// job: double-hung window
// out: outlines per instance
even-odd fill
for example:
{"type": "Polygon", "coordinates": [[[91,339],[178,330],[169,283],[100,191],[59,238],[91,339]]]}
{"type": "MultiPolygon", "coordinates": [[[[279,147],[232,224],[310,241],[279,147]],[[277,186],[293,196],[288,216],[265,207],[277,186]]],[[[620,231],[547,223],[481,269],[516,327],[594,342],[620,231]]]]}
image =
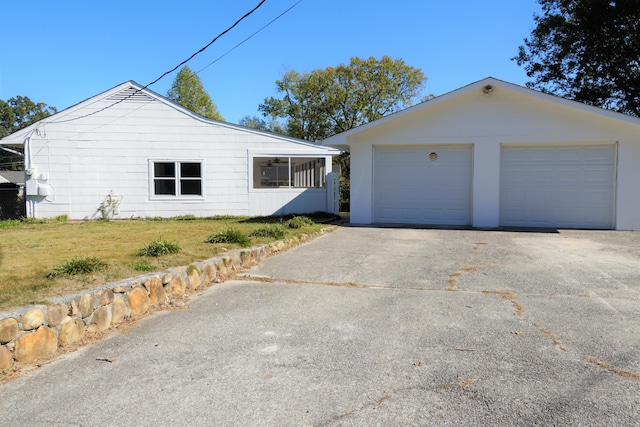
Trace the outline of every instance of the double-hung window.
{"type": "Polygon", "coordinates": [[[150,161],[151,183],[151,193],[153,197],[201,198],[203,195],[203,161],[199,160],[183,160],[179,161],[157,160],[150,161]]]}

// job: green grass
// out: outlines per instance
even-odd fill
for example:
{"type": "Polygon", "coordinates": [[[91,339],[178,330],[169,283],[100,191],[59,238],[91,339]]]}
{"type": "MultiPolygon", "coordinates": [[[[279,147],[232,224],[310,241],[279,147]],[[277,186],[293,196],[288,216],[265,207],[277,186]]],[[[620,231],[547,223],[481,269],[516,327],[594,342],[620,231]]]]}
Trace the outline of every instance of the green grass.
{"type": "MultiPolygon", "coordinates": [[[[194,218],[187,216],[174,219],[115,221],[68,221],[64,218],[46,220],[0,221],[0,310],[43,301],[47,297],[75,293],[107,283],[137,276],[146,271],[161,271],[170,267],[183,266],[213,257],[224,251],[243,247],[243,244],[226,242],[222,243],[208,243],[207,238],[220,232],[233,228],[246,235],[251,246],[272,242],[282,237],[270,237],[263,232],[253,233],[270,225],[283,223],[283,218],[273,217],[255,218],[231,217],[194,218]],[[76,275],[58,274],[48,279],[47,274],[70,260],[82,257],[94,257],[106,263],[107,267],[99,271],[76,275]],[[158,236],[162,236],[162,241],[174,243],[182,249],[177,253],[171,253],[157,257],[138,257],[137,253],[151,242],[158,241],[158,236]]],[[[286,238],[319,231],[324,225],[315,224],[297,229],[282,227],[286,238]]]]}

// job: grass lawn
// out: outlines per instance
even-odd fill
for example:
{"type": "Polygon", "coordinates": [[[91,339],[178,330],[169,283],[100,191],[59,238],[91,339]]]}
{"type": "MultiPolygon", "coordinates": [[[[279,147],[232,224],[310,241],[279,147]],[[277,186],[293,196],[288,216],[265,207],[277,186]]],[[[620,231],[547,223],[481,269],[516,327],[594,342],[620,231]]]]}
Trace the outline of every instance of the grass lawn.
{"type": "MultiPolygon", "coordinates": [[[[306,224],[299,228],[287,228],[287,218],[215,218],[209,219],[177,218],[166,220],[95,221],[75,221],[69,222],[52,220],[42,223],[10,221],[0,221],[0,310],[31,304],[44,303],[46,297],[68,294],[143,274],[149,271],[160,271],[170,267],[182,266],[213,257],[227,250],[240,248],[239,244],[219,243],[208,243],[207,239],[213,234],[233,228],[248,236],[257,230],[264,230],[260,235],[269,234],[264,232],[265,227],[275,227],[288,237],[319,231],[323,224],[306,224]],[[69,261],[83,257],[94,257],[106,263],[106,268],[98,272],[71,276],[62,273],[49,278],[47,274],[69,261]],[[141,249],[156,241],[164,241],[176,244],[181,248],[178,253],[153,257],[136,255],[141,249]]],[[[250,237],[250,245],[257,245],[279,240],[277,237],[250,237]]]]}

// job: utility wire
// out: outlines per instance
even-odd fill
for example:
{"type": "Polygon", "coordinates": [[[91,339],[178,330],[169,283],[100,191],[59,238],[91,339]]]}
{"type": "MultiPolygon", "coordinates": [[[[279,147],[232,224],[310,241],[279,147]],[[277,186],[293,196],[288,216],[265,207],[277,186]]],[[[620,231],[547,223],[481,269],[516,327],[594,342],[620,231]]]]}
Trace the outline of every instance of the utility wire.
{"type": "Polygon", "coordinates": [[[287,13],[303,1],[304,0],[298,0],[298,1],[276,17],[270,21],[262,27],[224,53],[213,61],[208,64],[204,67],[197,71],[195,74],[198,74],[217,62],[237,48],[249,40],[268,27],[287,13]]]}
{"type": "Polygon", "coordinates": [[[259,4],[240,18],[235,23],[219,34],[206,45],[170,70],[165,72],[155,80],[141,88],[136,90],[122,99],[112,104],[90,113],[80,116],[65,120],[61,120],[49,122],[43,122],[48,124],[57,123],[64,123],[77,120],[91,116],[106,110],[132,97],[143,90],[156,83],[166,76],[174,71],[192,59],[197,55],[201,53],[213,44],[221,37],[230,31],[264,4],[266,0],[261,0],[259,4]]]}

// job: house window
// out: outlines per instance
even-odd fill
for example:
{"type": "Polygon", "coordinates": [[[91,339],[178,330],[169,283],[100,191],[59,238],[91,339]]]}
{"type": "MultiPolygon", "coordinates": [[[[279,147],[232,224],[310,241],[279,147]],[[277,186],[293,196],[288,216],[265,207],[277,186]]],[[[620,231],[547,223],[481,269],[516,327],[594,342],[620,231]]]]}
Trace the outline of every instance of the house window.
{"type": "Polygon", "coordinates": [[[151,169],[153,175],[152,180],[153,196],[170,196],[183,197],[202,196],[202,161],[153,161],[151,169]]]}
{"type": "Polygon", "coordinates": [[[324,188],[326,171],[325,162],[325,158],[291,157],[253,157],[253,188],[324,188]]]}

